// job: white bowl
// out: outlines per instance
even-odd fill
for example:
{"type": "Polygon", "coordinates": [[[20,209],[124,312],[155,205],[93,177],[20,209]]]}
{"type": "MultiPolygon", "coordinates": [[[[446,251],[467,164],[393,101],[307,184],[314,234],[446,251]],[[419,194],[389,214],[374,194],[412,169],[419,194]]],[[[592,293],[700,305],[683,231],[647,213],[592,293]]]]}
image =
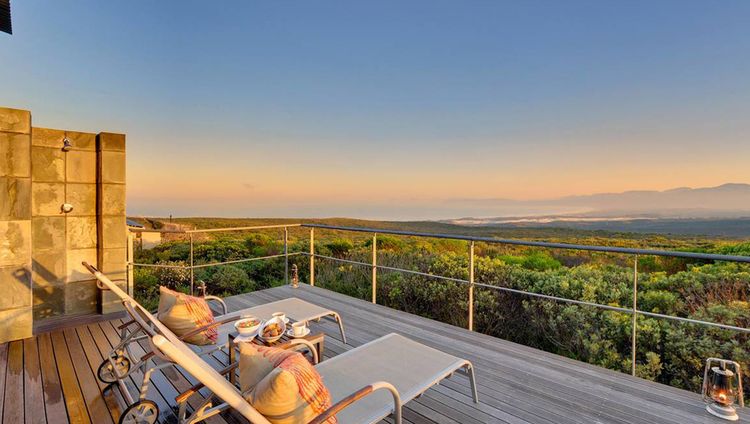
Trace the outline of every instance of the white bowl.
{"type": "Polygon", "coordinates": [[[246,317],[235,322],[234,324],[235,328],[241,336],[250,336],[254,335],[259,328],[263,324],[261,320],[255,317],[246,317]],[[250,327],[240,327],[241,323],[250,321],[252,320],[257,320],[258,324],[250,327]]]}
{"type": "Polygon", "coordinates": [[[258,332],[258,337],[265,342],[270,343],[277,341],[281,338],[286,330],[286,326],[283,320],[278,318],[274,317],[263,323],[258,332]],[[263,333],[266,327],[274,323],[278,324],[280,328],[279,336],[268,337],[264,337],[263,333]]]}

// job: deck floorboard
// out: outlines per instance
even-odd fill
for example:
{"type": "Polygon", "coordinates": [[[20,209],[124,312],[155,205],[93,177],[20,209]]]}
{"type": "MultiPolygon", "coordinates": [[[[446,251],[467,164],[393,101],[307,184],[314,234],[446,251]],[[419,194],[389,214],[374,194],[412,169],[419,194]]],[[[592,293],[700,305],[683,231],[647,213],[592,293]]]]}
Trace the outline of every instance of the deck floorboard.
{"type": "Polygon", "coordinates": [[[25,414],[24,407],[24,374],[23,341],[14,341],[9,344],[7,356],[7,368],[5,378],[4,408],[2,418],[3,422],[12,423],[23,423],[25,414]]]}
{"type": "MultiPolygon", "coordinates": [[[[39,353],[43,392],[44,396],[44,409],[46,413],[47,422],[51,424],[60,424],[68,422],[65,402],[63,394],[50,334],[46,333],[31,339],[36,341],[39,353]]],[[[41,409],[42,405],[32,405],[37,409],[41,409]]]]}
{"type": "Polygon", "coordinates": [[[43,403],[43,390],[39,355],[37,341],[32,338],[23,340],[24,346],[24,399],[23,403],[25,414],[25,424],[43,424],[47,422],[45,409],[42,407],[43,403]]]}
{"type": "MultiPolygon", "coordinates": [[[[707,415],[699,395],[533,349],[528,347],[391,309],[322,289],[303,285],[298,289],[279,287],[225,299],[231,312],[288,297],[297,297],[339,312],[344,321],[349,345],[341,342],[338,326],[334,321],[326,318],[311,324],[314,330],[326,333],[324,358],[328,359],[384,335],[394,332],[471,361],[475,367],[481,404],[473,404],[468,378],[458,373],[405,405],[403,417],[406,424],[445,423],[573,424],[584,423],[613,423],[717,424],[725,422],[707,415]]],[[[95,319],[87,323],[80,317],[55,329],[50,323],[43,328],[48,331],[26,340],[0,344],[0,415],[4,422],[47,423],[115,423],[124,409],[125,401],[118,389],[97,380],[97,368],[119,339],[120,316],[112,320],[95,319]]],[[[147,397],[159,406],[161,423],[175,423],[174,397],[197,381],[179,367],[169,366],[153,374],[147,397]]],[[[136,399],[143,375],[139,369],[126,380],[127,391],[136,399]]],[[[210,424],[245,422],[236,414],[228,412],[208,420],[210,424]]],[[[216,368],[227,364],[228,356],[219,352],[207,361],[216,368]]],[[[150,348],[145,340],[131,346],[133,355],[138,358],[150,348]]],[[[190,407],[197,407],[205,394],[191,398],[190,407]]],[[[382,422],[390,424],[394,421],[389,417],[382,422]]]]}
{"type": "MultiPolygon", "coordinates": [[[[63,394],[65,401],[67,411],[70,422],[75,424],[92,422],[87,410],[83,394],[77,380],[72,362],[63,333],[60,331],[56,331],[51,334],[52,344],[63,394]]],[[[106,421],[108,418],[101,418],[106,421]]]]}

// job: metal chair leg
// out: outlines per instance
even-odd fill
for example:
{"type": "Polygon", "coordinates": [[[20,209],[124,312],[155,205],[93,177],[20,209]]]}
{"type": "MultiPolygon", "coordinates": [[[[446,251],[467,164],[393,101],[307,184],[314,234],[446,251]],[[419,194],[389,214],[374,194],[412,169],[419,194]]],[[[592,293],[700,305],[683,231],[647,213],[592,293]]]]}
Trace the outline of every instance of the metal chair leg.
{"type": "Polygon", "coordinates": [[[476,383],[474,369],[471,363],[467,362],[465,369],[468,376],[469,376],[471,389],[472,391],[472,395],[474,403],[479,403],[479,401],[476,383]]]}
{"type": "Polygon", "coordinates": [[[342,339],[343,344],[347,344],[342,318],[338,315],[340,314],[334,312],[333,315],[337,322],[339,326],[342,339]]]}

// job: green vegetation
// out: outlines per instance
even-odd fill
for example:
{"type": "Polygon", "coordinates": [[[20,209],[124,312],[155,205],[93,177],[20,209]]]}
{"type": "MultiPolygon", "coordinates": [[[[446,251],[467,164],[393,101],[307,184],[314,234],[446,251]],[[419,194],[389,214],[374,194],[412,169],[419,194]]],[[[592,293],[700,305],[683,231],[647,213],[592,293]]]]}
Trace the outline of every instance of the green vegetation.
{"type": "MultiPolygon", "coordinates": [[[[592,307],[549,301],[499,290],[478,287],[475,292],[475,327],[477,331],[619,371],[630,372],[631,315],[592,307]]],[[[604,253],[477,243],[475,278],[480,283],[627,308],[632,307],[633,257],[604,253]]],[[[715,263],[640,255],[638,305],[641,310],[750,328],[750,266],[728,263],[715,263]]],[[[638,320],[637,374],[641,377],[697,392],[700,388],[703,361],[708,357],[728,357],[750,366],[750,337],[744,333],[640,316],[638,320]]],[[[750,255],[750,243],[718,239],[668,238],[656,235],[575,232],[523,229],[524,234],[506,234],[500,229],[478,229],[427,223],[388,223],[327,220],[335,225],[344,225],[407,229],[414,231],[453,233],[616,246],[664,248],[741,255],[750,255]]],[[[467,288],[465,284],[399,272],[379,271],[377,303],[459,326],[467,326],[467,288]]],[[[378,235],[378,264],[461,279],[468,279],[467,242],[451,240],[378,235]]],[[[225,296],[281,285],[284,281],[284,258],[196,268],[195,279],[205,281],[209,293],[225,296]]],[[[284,252],[280,229],[255,232],[217,233],[195,240],[195,265],[280,254],[284,252]]],[[[370,268],[320,259],[316,261],[316,284],[361,299],[370,299],[370,268]]],[[[317,254],[370,263],[372,235],[319,229],[315,231],[317,254]]],[[[156,307],[159,283],[188,291],[190,272],[179,268],[136,268],[135,285],[137,297],[149,307],[156,307]]],[[[179,235],[154,249],[138,252],[138,263],[181,265],[189,264],[189,245],[187,239],[179,235]]],[[[174,220],[193,227],[227,227],[270,224],[271,220],[238,220],[188,219],[174,220]]],[[[291,227],[289,252],[309,252],[309,229],[291,227]]],[[[298,265],[302,282],[308,282],[308,257],[300,255],[290,257],[290,263],[298,265]]]]}

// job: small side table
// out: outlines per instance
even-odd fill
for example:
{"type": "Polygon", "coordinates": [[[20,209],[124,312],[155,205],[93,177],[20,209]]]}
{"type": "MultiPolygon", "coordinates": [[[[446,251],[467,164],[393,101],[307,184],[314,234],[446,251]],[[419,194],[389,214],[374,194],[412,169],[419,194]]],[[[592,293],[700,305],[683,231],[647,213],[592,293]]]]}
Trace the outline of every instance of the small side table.
{"type": "MultiPolygon", "coordinates": [[[[316,351],[319,361],[323,360],[325,334],[321,332],[316,334],[311,333],[303,337],[299,337],[299,339],[303,339],[313,345],[316,351]]],[[[275,342],[269,343],[263,341],[256,337],[252,339],[251,343],[263,346],[277,347],[283,349],[287,348],[291,345],[291,341],[295,339],[284,334],[280,339],[275,342]]],[[[238,331],[234,331],[228,334],[229,352],[229,365],[235,363],[238,346],[233,342],[238,335],[238,331]]],[[[229,378],[231,383],[235,385],[236,377],[235,372],[231,372],[229,378]]]]}

